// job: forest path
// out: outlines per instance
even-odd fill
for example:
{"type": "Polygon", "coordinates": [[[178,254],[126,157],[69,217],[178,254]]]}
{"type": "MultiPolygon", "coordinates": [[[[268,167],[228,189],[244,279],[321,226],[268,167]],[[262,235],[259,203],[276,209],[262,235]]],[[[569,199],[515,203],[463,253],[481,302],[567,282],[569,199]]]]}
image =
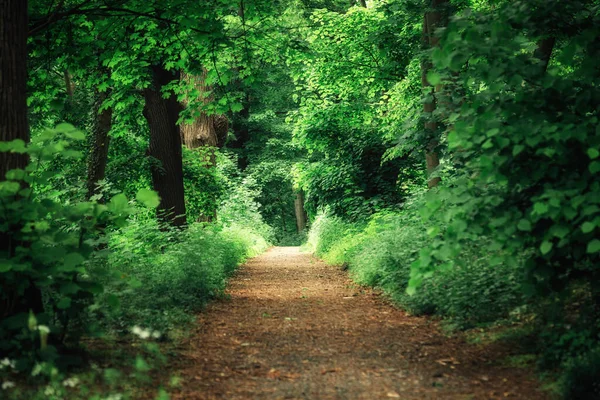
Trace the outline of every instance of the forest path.
{"type": "Polygon", "coordinates": [[[500,366],[499,355],[506,356],[506,349],[486,348],[466,343],[461,338],[448,338],[441,334],[436,323],[424,318],[412,317],[388,304],[374,292],[353,285],[345,273],[316,259],[294,247],[279,247],[249,261],[229,283],[229,299],[215,302],[201,315],[198,330],[178,349],[181,353],[170,368],[183,378],[181,391],[172,396],[177,399],[392,399],[546,399],[546,395],[536,390],[537,383],[525,370],[500,366]]]}

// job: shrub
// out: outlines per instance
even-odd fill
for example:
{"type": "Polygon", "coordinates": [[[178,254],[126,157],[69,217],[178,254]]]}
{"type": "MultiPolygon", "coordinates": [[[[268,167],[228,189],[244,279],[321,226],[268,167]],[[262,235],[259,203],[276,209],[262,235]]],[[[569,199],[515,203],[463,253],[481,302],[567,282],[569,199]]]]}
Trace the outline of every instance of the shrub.
{"type": "Polygon", "coordinates": [[[192,320],[194,312],[202,308],[209,300],[221,295],[226,285],[226,280],[247,257],[256,255],[264,251],[270,245],[261,235],[252,229],[235,224],[225,227],[220,224],[192,224],[184,231],[174,229],[160,230],[158,225],[153,219],[131,224],[112,234],[110,240],[111,255],[108,262],[117,267],[120,272],[138,283],[134,290],[122,285],[108,285],[104,301],[110,301],[112,295],[120,300],[120,312],[103,315],[107,324],[114,329],[125,331],[135,324],[165,331],[177,324],[188,322],[192,320]]]}
{"type": "Polygon", "coordinates": [[[600,382],[598,378],[600,375],[600,348],[596,348],[588,353],[572,359],[567,365],[566,371],[563,378],[563,389],[564,387],[563,398],[566,400],[594,400],[600,398],[600,382]]]}
{"type": "MultiPolygon", "coordinates": [[[[328,262],[334,264],[347,264],[352,278],[359,284],[381,288],[397,303],[414,314],[436,314],[444,317],[457,328],[465,328],[507,317],[511,311],[523,303],[519,288],[519,265],[495,265],[493,261],[494,255],[483,250],[483,246],[472,246],[462,254],[452,268],[437,271],[426,278],[420,289],[412,295],[407,294],[408,283],[411,276],[411,264],[417,260],[429,239],[428,231],[432,230],[432,225],[423,221],[418,212],[422,203],[421,197],[417,196],[410,200],[402,212],[386,212],[375,214],[364,227],[348,223],[337,217],[321,214],[316,219],[309,234],[308,247],[328,262]]],[[[487,241],[482,237],[482,244],[487,241]]]]}

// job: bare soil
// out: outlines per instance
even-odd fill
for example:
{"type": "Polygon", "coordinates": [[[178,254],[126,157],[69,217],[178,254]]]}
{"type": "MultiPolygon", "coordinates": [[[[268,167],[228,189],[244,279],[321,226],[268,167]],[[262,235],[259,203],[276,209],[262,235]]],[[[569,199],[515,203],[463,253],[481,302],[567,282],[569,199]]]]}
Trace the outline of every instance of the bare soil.
{"type": "Polygon", "coordinates": [[[548,399],[548,395],[538,389],[539,384],[529,370],[503,366],[502,361],[511,350],[497,346],[482,346],[466,343],[461,335],[448,337],[441,332],[437,323],[427,318],[410,316],[391,305],[376,292],[353,285],[346,274],[338,268],[329,266],[294,247],[278,247],[250,261],[231,280],[227,298],[214,303],[201,315],[197,331],[179,347],[180,354],[170,368],[184,379],[180,391],[172,396],[176,399],[414,399],[548,399]]]}

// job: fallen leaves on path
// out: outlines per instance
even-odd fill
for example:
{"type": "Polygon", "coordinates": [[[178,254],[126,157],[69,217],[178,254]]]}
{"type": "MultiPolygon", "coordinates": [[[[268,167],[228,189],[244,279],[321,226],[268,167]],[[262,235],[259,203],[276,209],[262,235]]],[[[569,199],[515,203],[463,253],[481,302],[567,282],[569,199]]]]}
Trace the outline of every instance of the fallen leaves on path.
{"type": "Polygon", "coordinates": [[[213,303],[200,317],[198,329],[179,349],[180,355],[173,363],[169,372],[183,377],[180,393],[173,394],[174,399],[190,400],[197,399],[338,399],[343,400],[410,399],[548,399],[545,394],[537,390],[537,382],[525,370],[508,368],[486,360],[500,360],[507,349],[469,345],[460,337],[445,338],[434,322],[425,318],[412,317],[388,304],[379,294],[352,284],[345,273],[293,248],[273,248],[264,255],[249,261],[232,280],[228,291],[229,299],[213,303]]]}

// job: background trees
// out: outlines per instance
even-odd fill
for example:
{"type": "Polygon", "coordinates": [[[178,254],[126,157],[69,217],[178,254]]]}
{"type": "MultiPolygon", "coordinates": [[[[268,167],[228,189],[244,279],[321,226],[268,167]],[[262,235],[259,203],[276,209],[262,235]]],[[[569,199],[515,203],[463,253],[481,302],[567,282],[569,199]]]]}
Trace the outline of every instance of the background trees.
{"type": "Polygon", "coordinates": [[[308,243],[330,261],[346,262],[357,281],[382,287],[397,301],[415,313],[437,313],[462,329],[503,321],[527,325],[538,339],[539,364],[560,365],[565,372],[565,393],[573,398],[597,368],[600,298],[598,263],[599,187],[598,74],[598,3],[592,0],[507,2],[469,1],[190,1],[85,0],[16,2],[4,0],[2,6],[0,98],[1,247],[2,311],[3,317],[1,348],[25,359],[52,359],[85,332],[86,321],[98,320],[110,331],[126,331],[128,321],[155,322],[167,330],[223,288],[224,279],[241,259],[271,243],[300,244],[305,210],[311,227],[308,243]],[[40,333],[27,325],[30,309],[58,344],[53,353],[39,351],[40,333]],[[170,310],[156,315],[151,308],[170,310]]]}

